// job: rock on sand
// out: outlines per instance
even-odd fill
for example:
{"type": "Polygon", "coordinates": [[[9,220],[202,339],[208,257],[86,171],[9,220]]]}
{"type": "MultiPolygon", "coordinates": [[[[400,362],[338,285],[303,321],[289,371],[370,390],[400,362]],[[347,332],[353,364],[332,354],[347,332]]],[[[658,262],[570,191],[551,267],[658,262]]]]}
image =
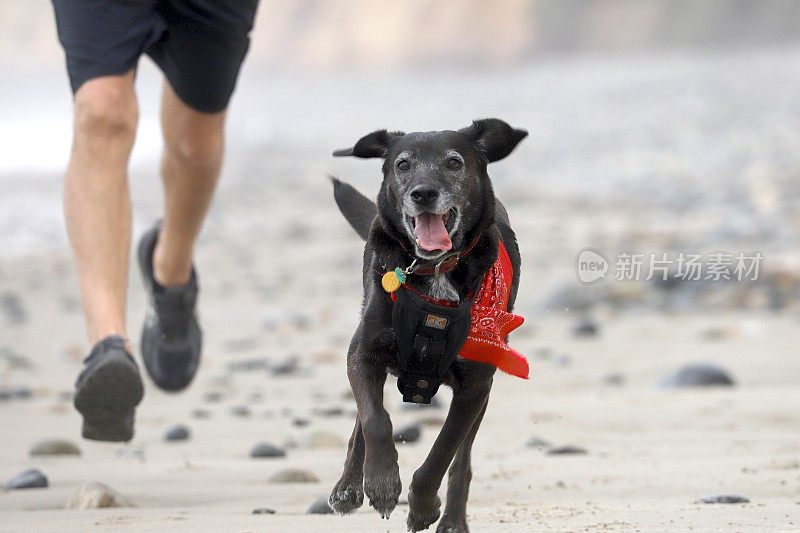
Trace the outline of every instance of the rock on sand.
{"type": "Polygon", "coordinates": [[[269,483],[315,483],[319,482],[318,477],[309,471],[301,469],[289,468],[277,472],[269,478],[269,483]]]}
{"type": "Polygon", "coordinates": [[[33,468],[27,469],[8,480],[4,485],[5,490],[14,490],[36,488],[44,488],[48,487],[48,479],[40,470],[33,468]]]}
{"type": "Polygon", "coordinates": [[[731,376],[723,369],[715,365],[709,364],[690,364],[682,367],[672,374],[664,378],[659,384],[662,388],[708,387],[715,386],[734,386],[735,382],[731,376]]]}
{"type": "Polygon", "coordinates": [[[113,489],[102,483],[96,482],[89,482],[78,488],[73,494],[67,503],[66,509],[90,509],[120,507],[136,507],[130,500],[113,489]]]}
{"type": "Polygon", "coordinates": [[[76,445],[69,441],[62,439],[48,439],[37,442],[30,450],[28,455],[33,456],[80,456],[81,454],[80,450],[76,445]]]}

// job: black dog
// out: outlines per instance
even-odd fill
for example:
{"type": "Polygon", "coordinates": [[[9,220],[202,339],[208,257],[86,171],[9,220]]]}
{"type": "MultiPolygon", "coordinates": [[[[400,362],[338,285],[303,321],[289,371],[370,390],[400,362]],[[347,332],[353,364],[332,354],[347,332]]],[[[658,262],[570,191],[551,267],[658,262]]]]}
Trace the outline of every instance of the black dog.
{"type": "MultiPolygon", "coordinates": [[[[399,278],[408,294],[421,294],[434,301],[468,302],[481,285],[484,276],[497,260],[501,241],[514,268],[508,310],[513,306],[519,282],[520,254],[505,208],[496,200],[486,164],[505,158],[528,133],[496,119],[484,119],[462,130],[404,134],[382,130],[363,137],[350,149],[337,151],[333,155],[383,159],[383,181],[376,204],[348,185],[333,178],[335,199],[343,215],[366,242],[364,254],[362,318],[348,350],[347,372],[357,406],[357,416],[343,472],[328,502],[337,513],[350,513],[361,505],[365,493],[380,515],[387,519],[399,500],[401,483],[390,418],[383,406],[383,390],[388,371],[406,378],[399,386],[413,389],[406,401],[429,402],[431,385],[429,378],[408,382],[404,359],[411,349],[398,332],[396,306],[391,295],[381,286],[385,273],[399,278]]],[[[441,373],[430,377],[454,389],[449,414],[426,460],[413,476],[408,497],[409,504],[408,529],[415,532],[427,528],[439,518],[441,503],[437,493],[446,471],[450,467],[445,513],[436,531],[467,531],[466,504],[471,476],[470,456],[472,444],[486,408],[496,366],[457,357],[445,335],[438,346],[451,356],[441,373]]],[[[433,328],[440,329],[451,319],[434,316],[433,328]]],[[[463,343],[466,331],[457,331],[455,344],[463,343]]],[[[410,345],[420,340],[412,331],[410,345]]]]}

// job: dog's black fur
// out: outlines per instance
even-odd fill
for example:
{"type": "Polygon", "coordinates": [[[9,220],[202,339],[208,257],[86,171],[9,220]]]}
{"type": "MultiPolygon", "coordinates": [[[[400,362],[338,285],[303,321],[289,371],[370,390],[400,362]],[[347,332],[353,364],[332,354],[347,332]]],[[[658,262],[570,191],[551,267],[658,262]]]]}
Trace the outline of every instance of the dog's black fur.
{"type": "MultiPolygon", "coordinates": [[[[422,249],[414,238],[411,221],[417,212],[446,213],[453,253],[463,249],[479,235],[477,243],[451,272],[437,276],[408,275],[407,283],[418,291],[440,298],[444,293],[461,300],[475,291],[498,255],[498,239],[502,240],[512,262],[514,275],[508,310],[514,305],[519,282],[520,253],[505,209],[494,195],[486,164],[506,157],[527,134],[497,119],[484,119],[462,130],[406,134],[382,130],[365,136],[349,149],[337,151],[335,155],[383,159],[383,182],[375,204],[352,187],[333,178],[335,200],[347,220],[367,242],[364,250],[362,318],[348,350],[348,376],[357,405],[357,416],[342,477],[333,489],[329,502],[337,513],[349,513],[362,505],[364,493],[381,516],[387,518],[398,502],[401,486],[391,422],[383,404],[383,390],[387,372],[394,372],[398,365],[396,341],[391,327],[392,301],[380,284],[382,274],[391,269],[407,267],[415,258],[426,264],[434,264],[449,254],[422,249]],[[437,191],[433,201],[412,198],[414,190],[437,191]]],[[[449,414],[426,461],[414,474],[409,491],[408,530],[414,532],[427,528],[439,518],[441,504],[437,493],[446,470],[450,467],[445,513],[436,531],[467,531],[466,504],[471,476],[470,449],[486,408],[495,367],[458,358],[443,382],[454,390],[449,414]]]]}

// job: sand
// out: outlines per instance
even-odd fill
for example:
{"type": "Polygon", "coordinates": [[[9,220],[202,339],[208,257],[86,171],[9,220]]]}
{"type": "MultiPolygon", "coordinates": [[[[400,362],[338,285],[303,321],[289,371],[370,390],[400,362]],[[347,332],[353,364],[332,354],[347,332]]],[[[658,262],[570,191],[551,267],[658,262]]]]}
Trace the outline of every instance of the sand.
{"type": "MultiPolygon", "coordinates": [[[[472,531],[796,531],[800,526],[800,341],[796,297],[789,285],[786,305],[763,303],[769,284],[743,287],[744,300],[732,297],[726,286],[700,294],[664,291],[645,281],[612,297],[575,281],[575,256],[587,245],[609,252],[633,248],[649,251],[694,246],[700,249],[760,250],[793,266],[796,252],[792,183],[778,171],[796,161],[797,131],[783,127],[796,112],[796,50],[776,55],[664,59],[599,63],[551,66],[510,74],[512,80],[529,82],[535,95],[570,86],[557,105],[574,119],[583,105],[599,102],[586,127],[558,125],[559,112],[530,98],[516,116],[510,107],[494,107],[512,123],[544,130],[492,172],[521,241],[524,266],[518,309],[528,320],[511,341],[532,363],[528,382],[499,374],[475,448],[469,515],[472,531]],[[659,388],[659,380],[686,363],[717,363],[737,381],[735,387],[681,390],[659,388]],[[592,303],[589,316],[599,327],[598,335],[578,339],[571,332],[584,307],[552,295],[574,287],[592,303]],[[761,131],[744,129],[742,142],[714,143],[737,129],[715,115],[732,102],[743,105],[752,121],[761,131]],[[738,156],[751,166],[725,196],[702,180],[738,156]],[[767,102],[760,100],[758,88],[726,92],[720,80],[736,79],[755,67],[777,94],[767,102]],[[623,99],[640,110],[655,101],[652,117],[614,119],[623,99]],[[547,455],[547,446],[528,446],[533,437],[555,446],[581,446],[585,455],[547,455]],[[730,505],[702,504],[698,498],[720,494],[744,495],[751,503],[730,505]],[[781,132],[772,159],[766,147],[752,148],[760,132],[781,132]],[[678,148],[689,139],[722,151],[715,156],[678,148]],[[608,157],[584,148],[610,136],[608,157]],[[759,213],[741,209],[737,199],[756,197],[759,213]],[[693,121],[692,94],[709,112],[693,121]],[[746,232],[740,228],[783,228],[777,233],[746,232]],[[641,125],[640,136],[629,134],[633,121],[641,125]],[[531,182],[536,167],[541,168],[542,182],[531,182]],[[671,147],[659,152],[657,134],[671,147]],[[676,92],[658,96],[665,82],[676,92]],[[663,120],[674,103],[675,121],[663,120]],[[647,182],[648,168],[660,178],[647,182]]],[[[407,506],[401,503],[387,522],[365,505],[352,516],[306,515],[306,509],[338,480],[354,417],[344,366],[346,345],[359,317],[361,244],[334,208],[325,174],[333,171],[372,195],[377,188],[375,162],[329,161],[326,154],[358,134],[388,123],[393,112],[364,110],[337,129],[327,121],[314,138],[311,117],[280,123],[271,137],[232,122],[232,146],[223,184],[197,253],[202,286],[201,317],[207,340],[202,367],[192,388],[179,395],[161,393],[149,381],[132,442],[125,446],[84,441],[68,395],[87,349],[74,276],[57,213],[57,173],[6,173],[0,182],[8,200],[1,223],[14,253],[0,258],[0,349],[0,385],[30,387],[30,399],[0,400],[0,481],[35,466],[49,477],[49,488],[0,493],[0,531],[404,531],[407,506]],[[135,503],[136,507],[77,511],[64,508],[76,488],[93,481],[105,483],[135,503]],[[81,457],[29,458],[29,448],[46,438],[66,438],[81,447],[81,457]],[[289,466],[313,472],[320,482],[276,484],[267,480],[289,466]],[[284,458],[251,460],[249,450],[261,441],[289,447],[284,458]],[[183,442],[164,442],[164,432],[178,422],[190,428],[191,438],[183,442]],[[307,435],[322,430],[341,440],[326,448],[310,448],[307,435]],[[295,356],[299,367],[291,375],[275,375],[269,370],[295,356]],[[341,407],[341,415],[321,416],[315,409],[341,407]],[[247,405],[251,416],[235,416],[231,408],[247,405]],[[207,420],[193,417],[196,408],[210,411],[207,420]],[[267,507],[276,513],[253,515],[252,510],[267,507]],[[207,393],[219,393],[219,402],[208,402],[207,393]]],[[[132,168],[137,233],[158,215],[159,205],[154,162],[140,158],[132,168]]],[[[425,426],[419,442],[399,446],[403,490],[434,441],[437,427],[425,426]]],[[[443,408],[408,412],[390,381],[384,398],[396,424],[444,416],[449,392],[442,390],[443,408]]],[[[129,326],[135,344],[143,316],[143,295],[132,271],[129,326]]],[[[487,109],[483,83],[467,75],[464,92],[475,109],[487,109]]],[[[262,89],[252,73],[232,116],[241,117],[262,89]]],[[[443,106],[434,117],[464,114],[439,95],[443,106]]],[[[327,82],[340,98],[354,80],[327,82]]],[[[424,121],[425,109],[416,109],[406,119],[424,121]]],[[[389,82],[376,81],[367,89],[388,90],[389,82]]],[[[296,81],[282,80],[276,90],[287,90],[296,81]]]]}

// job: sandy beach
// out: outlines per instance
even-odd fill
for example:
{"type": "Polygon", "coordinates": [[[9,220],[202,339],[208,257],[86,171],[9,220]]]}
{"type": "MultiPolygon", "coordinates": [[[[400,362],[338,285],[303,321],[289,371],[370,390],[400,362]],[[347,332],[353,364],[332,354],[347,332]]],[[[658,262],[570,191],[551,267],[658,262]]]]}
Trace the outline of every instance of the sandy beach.
{"type": "MultiPolygon", "coordinates": [[[[61,221],[59,169],[3,170],[0,179],[2,201],[0,279],[0,483],[28,468],[38,468],[50,480],[47,488],[0,492],[0,531],[320,531],[343,532],[404,531],[408,480],[431,446],[447,408],[450,391],[440,391],[438,408],[404,409],[391,378],[384,397],[396,427],[419,424],[421,439],[398,446],[404,493],[392,517],[384,522],[367,504],[352,516],[306,514],[313,502],[329,493],[341,471],[355,410],[345,373],[345,351],[359,316],[361,243],[334,207],[326,174],[336,174],[372,196],[378,188],[378,162],[332,161],[327,154],[376,128],[441,129],[465,126],[475,116],[498,116],[533,133],[514,155],[491,170],[499,197],[507,204],[522,249],[523,269],[517,311],[528,319],[510,341],[532,363],[530,381],[498,374],[473,454],[474,476],[468,509],[472,531],[797,531],[800,527],[800,327],[798,315],[800,119],[800,50],[792,48],[742,53],[592,58],[519,69],[503,80],[511,93],[498,102],[495,81],[470,74],[417,73],[413,79],[337,77],[315,80],[246,71],[230,115],[230,148],[222,185],[197,253],[206,344],[200,374],[183,395],[164,394],[148,382],[133,441],[126,445],[97,443],[80,439],[80,417],[71,405],[71,388],[87,349],[75,278],[61,221]],[[587,247],[611,257],[623,251],[760,251],[766,257],[759,282],[664,286],[654,281],[581,283],[575,278],[576,256],[587,247]],[[685,364],[715,364],[734,380],[733,386],[676,388],[658,385],[685,364]],[[84,510],[65,508],[73,493],[87,482],[104,482],[135,506],[84,510]],[[34,444],[51,439],[64,439],[79,447],[80,456],[30,456],[34,444]],[[316,481],[279,483],[271,477],[287,468],[306,470],[316,481]],[[262,441],[285,449],[284,457],[250,458],[251,449],[262,441]],[[705,504],[700,497],[738,494],[750,503],[705,504]],[[190,430],[187,441],[165,441],[164,433],[179,423],[190,430]],[[551,453],[569,445],[574,453],[551,453]]],[[[158,215],[160,200],[152,124],[158,81],[150,66],[140,76],[143,109],[142,148],[131,167],[137,234],[158,215]]],[[[129,328],[135,345],[143,317],[143,293],[135,270],[131,272],[129,328]]],[[[8,80],[0,88],[21,105],[36,106],[36,94],[27,102],[8,80]]],[[[59,73],[20,74],[19,85],[33,79],[60,80],[59,73]]],[[[65,81],[45,91],[67,97],[65,81]]],[[[57,115],[51,127],[66,127],[57,115]]]]}

